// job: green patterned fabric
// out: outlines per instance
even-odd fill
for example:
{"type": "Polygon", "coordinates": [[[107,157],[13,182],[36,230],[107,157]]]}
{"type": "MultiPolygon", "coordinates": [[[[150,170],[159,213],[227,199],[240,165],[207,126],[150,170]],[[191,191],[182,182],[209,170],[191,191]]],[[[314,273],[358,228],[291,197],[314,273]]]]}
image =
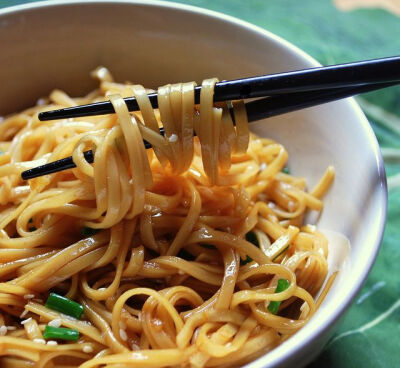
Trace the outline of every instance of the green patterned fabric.
{"type": "MultiPolygon", "coordinates": [[[[394,175],[400,171],[400,86],[365,95],[360,101],[371,122],[385,155],[386,168],[390,184],[394,186],[389,195],[388,221],[381,250],[374,267],[364,287],[341,323],[336,334],[316,361],[309,367],[382,368],[400,367],[400,298],[400,245],[400,191],[395,188],[397,181],[394,175]]],[[[276,33],[309,53],[323,64],[330,64],[400,54],[400,18],[382,10],[372,9],[365,9],[344,13],[336,9],[329,0],[182,0],[179,2],[223,12],[255,24],[276,33]]],[[[0,7],[27,2],[25,1],[0,0],[0,7]]]]}

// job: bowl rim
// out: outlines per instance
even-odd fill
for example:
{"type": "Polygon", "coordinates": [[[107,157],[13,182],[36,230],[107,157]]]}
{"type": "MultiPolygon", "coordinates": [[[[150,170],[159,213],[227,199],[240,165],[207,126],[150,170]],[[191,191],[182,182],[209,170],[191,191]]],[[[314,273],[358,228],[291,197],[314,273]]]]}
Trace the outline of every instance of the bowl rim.
{"type": "MultiPolygon", "coordinates": [[[[307,324],[289,339],[266,354],[247,364],[247,368],[277,367],[284,363],[330,329],[348,308],[355,298],[365,282],[377,257],[382,242],[387,216],[388,192],[384,162],[377,139],[365,115],[353,97],[344,100],[356,114],[361,127],[367,135],[376,160],[377,173],[379,177],[379,192],[377,196],[379,200],[379,225],[376,231],[368,236],[368,242],[372,244],[369,249],[368,258],[365,263],[366,267],[361,270],[358,277],[349,290],[347,295],[343,297],[344,303],[337,308],[333,314],[323,318],[323,324],[312,330],[307,330],[307,324]]],[[[219,20],[255,33],[285,48],[300,57],[314,67],[322,65],[308,54],[288,41],[263,28],[232,16],[200,7],[162,0],[60,0],[56,2],[52,0],[44,0],[11,6],[0,9],[0,16],[45,7],[56,7],[85,4],[135,5],[173,9],[210,17],[219,20]]]]}

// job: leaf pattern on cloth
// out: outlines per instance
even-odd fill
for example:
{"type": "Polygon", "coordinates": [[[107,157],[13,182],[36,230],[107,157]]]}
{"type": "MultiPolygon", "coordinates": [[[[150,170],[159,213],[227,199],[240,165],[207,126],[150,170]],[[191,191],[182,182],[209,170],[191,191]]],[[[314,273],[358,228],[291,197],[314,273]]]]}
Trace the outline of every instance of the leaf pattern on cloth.
{"type": "Polygon", "coordinates": [[[327,344],[326,348],[328,348],[336,342],[345,337],[350,336],[357,333],[363,334],[364,333],[368,330],[374,327],[391,315],[399,306],[400,308],[400,299],[390,307],[390,308],[384,312],[380,314],[373,320],[359,327],[359,328],[343,332],[336,336],[327,344]]]}
{"type": "Polygon", "coordinates": [[[359,8],[381,8],[400,16],[400,2],[397,0],[333,0],[334,4],[336,5],[339,10],[346,11],[350,11],[359,8]]]}

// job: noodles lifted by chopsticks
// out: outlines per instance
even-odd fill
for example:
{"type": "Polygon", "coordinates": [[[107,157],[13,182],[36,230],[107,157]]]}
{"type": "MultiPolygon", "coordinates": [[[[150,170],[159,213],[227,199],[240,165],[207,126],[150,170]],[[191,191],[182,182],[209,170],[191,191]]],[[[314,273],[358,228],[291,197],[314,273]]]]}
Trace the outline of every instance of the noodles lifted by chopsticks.
{"type": "Polygon", "coordinates": [[[200,106],[194,106],[194,83],[169,85],[158,88],[159,110],[153,110],[143,86],[115,83],[107,70],[100,68],[93,73],[100,79],[100,88],[83,98],[71,98],[57,89],[37,106],[6,118],[0,125],[0,296],[0,367],[52,367],[210,367],[239,366],[271,350],[304,326],[316,310],[315,298],[327,275],[328,241],[314,226],[303,224],[304,215],[310,210],[321,211],[323,204],[321,198],[333,180],[334,172],[330,166],[314,190],[307,192],[305,180],[282,172],[288,160],[287,150],[279,143],[249,134],[243,101],[233,102],[235,126],[226,105],[213,106],[213,90],[216,79],[205,80],[202,85],[200,106]],[[116,115],[39,122],[36,115],[41,111],[100,101],[111,99],[116,115]],[[73,155],[77,168],[24,182],[20,177],[22,170],[73,155]],[[129,113],[122,98],[134,94],[141,112],[129,113]],[[95,151],[93,167],[84,160],[83,152],[88,149],[95,151]],[[68,315],[77,304],[85,313],[79,320],[68,315]],[[145,151],[143,139],[151,143],[154,149],[145,151]],[[51,295],[61,306],[44,301],[51,295]],[[165,138],[158,133],[161,124],[165,130],[165,138]]]}

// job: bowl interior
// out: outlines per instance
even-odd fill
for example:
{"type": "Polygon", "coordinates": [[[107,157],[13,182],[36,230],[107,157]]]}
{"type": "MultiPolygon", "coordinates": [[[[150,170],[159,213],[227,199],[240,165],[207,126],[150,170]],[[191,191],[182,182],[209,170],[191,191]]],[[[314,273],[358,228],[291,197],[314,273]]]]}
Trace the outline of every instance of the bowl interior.
{"type": "MultiPolygon", "coordinates": [[[[110,3],[99,1],[65,4],[48,2],[19,7],[17,11],[5,10],[0,13],[0,49],[6,51],[0,52],[0,116],[33,105],[39,97],[47,95],[54,88],[61,88],[75,97],[96,88],[88,73],[100,64],[108,67],[117,80],[136,82],[152,87],[171,82],[195,80],[199,82],[206,77],[216,76],[221,80],[316,66],[315,61],[288,43],[262,30],[231,18],[168,3],[145,2],[145,4],[120,1],[110,3]]],[[[360,288],[375,257],[384,225],[386,206],[386,186],[385,176],[376,139],[363,114],[352,100],[344,100],[251,124],[252,130],[260,135],[271,137],[284,144],[290,155],[289,166],[292,173],[306,177],[310,188],[316,183],[328,165],[335,165],[337,174],[333,187],[325,198],[325,207],[318,221],[320,227],[343,233],[351,241],[351,249],[346,260],[351,267],[344,268],[318,312],[306,327],[274,351],[254,362],[250,366],[282,366],[295,361],[308,362],[318,350],[306,353],[305,346],[336,320],[360,288]]],[[[342,252],[335,240],[331,250],[330,263],[342,252]]]]}

